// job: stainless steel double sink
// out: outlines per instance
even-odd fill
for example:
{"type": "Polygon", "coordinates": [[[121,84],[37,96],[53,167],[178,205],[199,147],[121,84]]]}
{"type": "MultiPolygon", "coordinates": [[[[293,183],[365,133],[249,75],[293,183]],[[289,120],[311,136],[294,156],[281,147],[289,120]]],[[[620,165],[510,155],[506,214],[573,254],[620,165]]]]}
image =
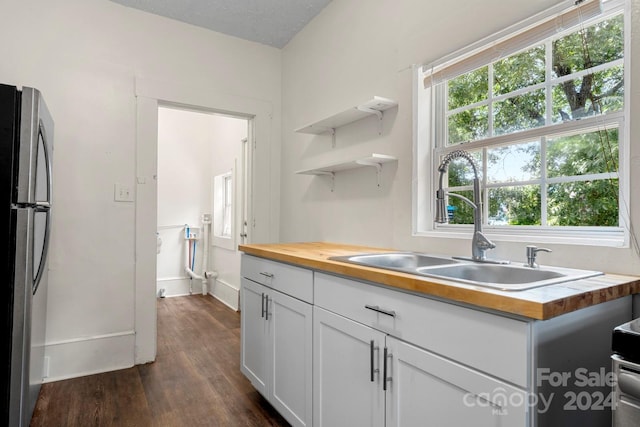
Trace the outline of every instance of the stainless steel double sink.
{"type": "Polygon", "coordinates": [[[370,253],[347,256],[338,256],[328,258],[331,260],[429,277],[450,280],[457,282],[507,291],[519,291],[602,275],[603,272],[556,267],[545,267],[533,268],[509,264],[495,264],[464,261],[442,256],[436,256],[413,252],[393,252],[389,253],[370,253]]]}

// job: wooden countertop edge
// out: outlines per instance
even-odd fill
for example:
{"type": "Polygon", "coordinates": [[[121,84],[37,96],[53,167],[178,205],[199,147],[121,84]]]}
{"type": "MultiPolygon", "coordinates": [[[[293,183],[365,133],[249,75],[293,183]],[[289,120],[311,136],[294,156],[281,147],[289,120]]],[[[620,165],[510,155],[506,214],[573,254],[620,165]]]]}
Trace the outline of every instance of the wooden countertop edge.
{"type": "Polygon", "coordinates": [[[326,259],[330,256],[370,252],[386,252],[395,250],[351,245],[333,245],[329,243],[312,242],[308,243],[239,245],[239,250],[247,254],[300,266],[324,272],[337,274],[356,279],[382,284],[390,287],[464,303],[539,320],[545,320],[580,309],[630,295],[640,293],[640,278],[636,277],[611,274],[595,278],[576,281],[581,283],[594,282],[594,289],[582,289],[578,286],[564,286],[560,284],[553,286],[574,289],[576,293],[562,297],[549,299],[544,301],[533,301],[527,291],[517,292],[508,292],[484,288],[477,288],[434,278],[418,277],[410,274],[343,263],[326,259]],[[309,255],[309,250],[320,251],[313,256],[309,255]]]}
{"type": "MultiPolygon", "coordinates": [[[[612,274],[607,274],[603,277],[610,279],[618,278],[618,282],[612,284],[607,287],[600,287],[590,290],[586,290],[579,294],[553,300],[543,303],[543,320],[573,311],[620,298],[640,293],[640,279],[635,277],[612,274]]],[[[589,281],[589,279],[584,279],[584,281],[589,281]]]]}

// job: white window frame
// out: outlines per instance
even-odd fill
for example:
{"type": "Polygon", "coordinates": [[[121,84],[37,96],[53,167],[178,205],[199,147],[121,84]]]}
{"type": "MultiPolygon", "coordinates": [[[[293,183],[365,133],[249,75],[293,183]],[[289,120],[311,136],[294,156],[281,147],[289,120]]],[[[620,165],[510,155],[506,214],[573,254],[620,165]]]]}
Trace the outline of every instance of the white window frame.
{"type": "MultiPolygon", "coordinates": [[[[460,61],[482,56],[482,52],[499,45],[505,41],[561,14],[573,6],[573,1],[568,1],[450,55],[432,64],[414,66],[413,127],[414,142],[413,146],[412,231],[414,236],[437,237],[468,239],[473,225],[436,224],[433,220],[435,209],[435,192],[438,181],[438,155],[454,149],[476,149],[499,143],[515,143],[541,134],[540,129],[533,129],[464,144],[438,148],[432,98],[436,91],[430,87],[425,87],[424,81],[426,76],[460,61]]],[[[589,123],[598,128],[617,125],[619,129],[619,144],[620,158],[618,174],[620,189],[619,212],[619,227],[552,227],[530,226],[484,226],[484,232],[494,241],[523,241],[537,243],[583,244],[596,246],[629,247],[630,164],[629,145],[629,121],[624,118],[630,116],[630,2],[623,0],[610,0],[602,3],[602,13],[597,17],[609,16],[623,10],[625,43],[624,60],[625,97],[623,111],[580,120],[579,122],[567,122],[545,127],[543,134],[553,135],[571,132],[589,123]]],[[[575,31],[576,25],[566,28],[566,34],[575,31]]],[[[483,207],[485,222],[488,208],[486,202],[483,207]]],[[[519,46],[521,50],[533,44],[519,46]]],[[[484,194],[487,186],[481,185],[484,194]]],[[[478,67],[487,64],[477,63],[478,67]]]]}
{"type": "Polygon", "coordinates": [[[212,245],[235,251],[236,242],[235,241],[235,223],[234,219],[235,211],[234,203],[235,199],[235,168],[227,172],[214,176],[213,181],[213,234],[212,245]],[[231,185],[228,185],[229,181],[231,185]]]}
{"type": "Polygon", "coordinates": [[[223,200],[222,204],[223,208],[222,219],[222,229],[221,236],[230,238],[231,236],[232,221],[233,193],[232,186],[234,182],[230,173],[223,175],[223,200]]]}

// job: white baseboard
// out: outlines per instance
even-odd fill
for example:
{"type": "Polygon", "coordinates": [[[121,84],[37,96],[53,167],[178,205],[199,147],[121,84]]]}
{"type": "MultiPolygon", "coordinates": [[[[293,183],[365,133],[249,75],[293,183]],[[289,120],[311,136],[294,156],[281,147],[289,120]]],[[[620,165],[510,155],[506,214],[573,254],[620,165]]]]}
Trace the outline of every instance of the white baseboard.
{"type": "Polygon", "coordinates": [[[239,307],[239,290],[230,284],[221,280],[217,279],[215,280],[210,280],[210,288],[209,293],[214,297],[219,300],[226,305],[236,311],[238,311],[239,307]]]}
{"type": "Polygon", "coordinates": [[[100,373],[129,368],[134,366],[135,331],[124,331],[116,333],[90,337],[47,343],[45,347],[45,356],[48,361],[48,377],[42,381],[46,383],[100,373]]]}
{"type": "Polygon", "coordinates": [[[193,294],[202,294],[202,280],[191,280],[188,278],[166,278],[157,280],[157,293],[158,297],[161,289],[165,289],[164,295],[165,297],[182,296],[193,294]],[[190,285],[192,287],[192,291],[190,294],[190,285]]]}

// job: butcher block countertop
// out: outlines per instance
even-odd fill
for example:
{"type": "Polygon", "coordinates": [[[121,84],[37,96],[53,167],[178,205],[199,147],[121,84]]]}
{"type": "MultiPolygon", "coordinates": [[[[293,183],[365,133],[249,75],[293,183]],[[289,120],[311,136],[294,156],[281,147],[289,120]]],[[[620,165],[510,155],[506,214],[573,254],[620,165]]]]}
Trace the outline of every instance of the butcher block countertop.
{"type": "Polygon", "coordinates": [[[402,290],[450,300],[539,320],[546,320],[566,313],[640,292],[640,277],[607,274],[590,278],[521,291],[504,291],[404,273],[329,260],[328,257],[373,253],[393,252],[398,250],[320,242],[306,242],[302,243],[258,244],[239,245],[239,249],[247,254],[295,265],[319,271],[337,274],[355,279],[373,282],[402,290]]]}

